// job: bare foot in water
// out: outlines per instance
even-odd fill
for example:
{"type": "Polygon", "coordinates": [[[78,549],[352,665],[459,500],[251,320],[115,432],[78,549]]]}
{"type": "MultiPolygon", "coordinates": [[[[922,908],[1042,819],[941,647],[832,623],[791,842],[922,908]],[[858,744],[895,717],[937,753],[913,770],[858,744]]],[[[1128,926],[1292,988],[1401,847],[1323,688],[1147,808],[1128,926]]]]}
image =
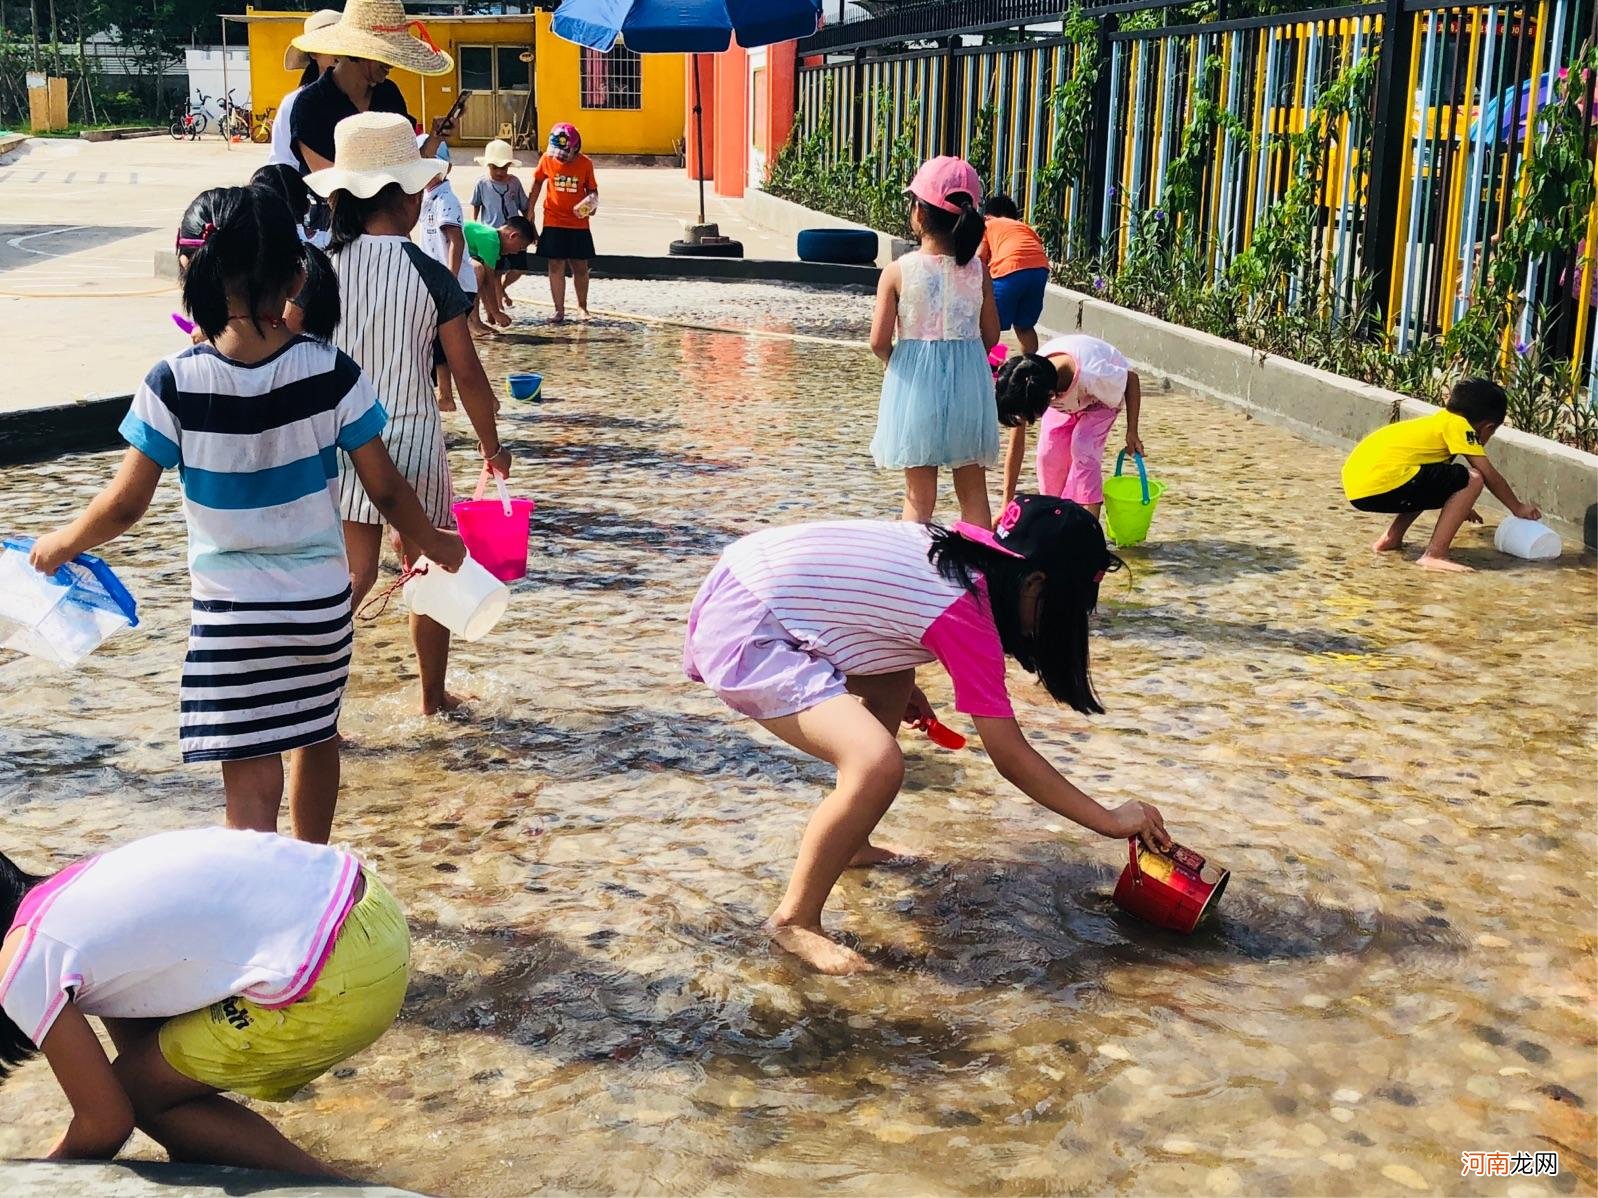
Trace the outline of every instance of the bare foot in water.
{"type": "Polygon", "coordinates": [[[464,694],[458,695],[451,692],[445,692],[441,701],[433,702],[424,697],[421,704],[421,715],[426,716],[452,713],[459,710],[476,697],[470,694],[464,694]]]}
{"type": "Polygon", "coordinates": [[[864,957],[850,949],[831,940],[819,927],[811,928],[792,925],[774,926],[768,922],[764,927],[775,945],[800,959],[817,972],[835,976],[845,976],[872,971],[873,967],[864,957]]]}
{"type": "Polygon", "coordinates": [[[891,845],[875,845],[868,842],[853,857],[849,863],[849,868],[860,868],[884,865],[909,864],[916,858],[907,850],[891,845]]]}
{"type": "Polygon", "coordinates": [[[1404,541],[1401,537],[1396,539],[1390,534],[1385,533],[1373,543],[1372,548],[1373,552],[1380,553],[1397,551],[1401,549],[1404,541]]]}
{"type": "Polygon", "coordinates": [[[1459,573],[1474,572],[1472,567],[1463,564],[1446,557],[1434,556],[1429,553],[1424,553],[1417,560],[1416,564],[1425,569],[1440,572],[1448,572],[1459,573]]]}

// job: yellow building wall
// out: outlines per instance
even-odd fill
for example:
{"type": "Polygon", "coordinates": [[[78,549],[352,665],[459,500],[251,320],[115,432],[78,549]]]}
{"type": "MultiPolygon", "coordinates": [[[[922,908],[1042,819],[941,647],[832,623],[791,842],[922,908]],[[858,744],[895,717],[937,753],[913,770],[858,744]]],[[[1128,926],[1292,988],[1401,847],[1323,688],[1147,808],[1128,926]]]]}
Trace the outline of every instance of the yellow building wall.
{"type": "MultiPolygon", "coordinates": [[[[641,56],[641,108],[636,110],[601,110],[580,108],[580,47],[552,34],[549,11],[532,16],[463,20],[437,16],[425,22],[433,41],[457,59],[457,45],[534,45],[534,88],[539,129],[536,147],[541,150],[551,126],[567,120],[581,130],[584,151],[591,154],[672,154],[683,132],[685,61],[682,55],[648,54],[641,56]]],[[[302,31],[305,13],[250,10],[249,39],[252,96],[263,108],[298,86],[298,75],[283,68],[283,56],[291,40],[302,31]]],[[[451,107],[458,83],[457,73],[426,78],[398,69],[390,77],[400,88],[413,115],[425,124],[451,107]]]]}

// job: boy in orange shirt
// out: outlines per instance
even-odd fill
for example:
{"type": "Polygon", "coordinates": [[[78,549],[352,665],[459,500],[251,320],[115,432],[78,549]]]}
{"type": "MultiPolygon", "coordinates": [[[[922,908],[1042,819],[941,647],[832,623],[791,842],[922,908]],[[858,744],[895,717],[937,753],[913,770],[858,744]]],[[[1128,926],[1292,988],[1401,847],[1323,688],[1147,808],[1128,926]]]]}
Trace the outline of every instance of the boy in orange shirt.
{"type": "Polygon", "coordinates": [[[1046,251],[1036,232],[1021,220],[1017,205],[1007,195],[995,194],[982,205],[987,229],[978,255],[989,267],[1001,331],[1013,328],[1024,354],[1037,354],[1039,345],[1036,325],[1041,315],[1049,269],[1046,251]]]}
{"type": "Polygon", "coordinates": [[[547,182],[549,188],[544,200],[544,226],[539,238],[539,251],[546,259],[556,322],[565,319],[565,275],[569,263],[572,272],[578,307],[585,320],[588,316],[589,261],[596,255],[588,221],[597,206],[597,185],[592,160],[581,153],[581,135],[573,125],[563,122],[555,124],[549,136],[548,148],[535,169],[530,210],[534,210],[547,182]]]}

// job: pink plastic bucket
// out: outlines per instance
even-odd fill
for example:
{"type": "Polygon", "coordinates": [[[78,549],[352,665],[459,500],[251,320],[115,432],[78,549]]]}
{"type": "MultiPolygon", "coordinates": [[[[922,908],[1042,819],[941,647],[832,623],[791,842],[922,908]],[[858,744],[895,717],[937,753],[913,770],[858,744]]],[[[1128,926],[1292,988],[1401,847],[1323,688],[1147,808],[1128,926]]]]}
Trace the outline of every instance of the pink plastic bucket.
{"type": "Polygon", "coordinates": [[[1009,355],[1009,347],[1001,341],[995,345],[988,353],[988,361],[991,369],[996,376],[999,369],[1007,359],[1009,355]]]}
{"type": "Polygon", "coordinates": [[[495,476],[499,497],[491,499],[482,498],[490,473],[485,468],[474,499],[456,501],[452,508],[460,535],[471,557],[496,578],[507,583],[526,576],[530,520],[536,504],[530,499],[510,497],[502,480],[495,476]]]}

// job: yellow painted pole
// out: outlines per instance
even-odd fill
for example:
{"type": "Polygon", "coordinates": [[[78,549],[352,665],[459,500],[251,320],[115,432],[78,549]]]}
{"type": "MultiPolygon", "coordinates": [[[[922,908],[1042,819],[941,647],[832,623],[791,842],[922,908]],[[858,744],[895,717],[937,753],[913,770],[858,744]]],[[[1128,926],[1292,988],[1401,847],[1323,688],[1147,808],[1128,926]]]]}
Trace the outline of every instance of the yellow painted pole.
{"type": "MultiPolygon", "coordinates": [[[[1399,207],[1394,227],[1394,243],[1389,252],[1392,257],[1390,276],[1390,290],[1387,307],[1387,331],[1391,333],[1396,323],[1402,295],[1411,191],[1409,181],[1418,166],[1414,156],[1416,125],[1415,106],[1413,100],[1417,86],[1423,38],[1415,35],[1412,39],[1412,50],[1408,84],[1404,94],[1407,100],[1404,120],[1407,169],[1400,179],[1399,207]]],[[[1418,24],[1424,13],[1413,13],[1402,17],[1418,24]]]]}
{"type": "MultiPolygon", "coordinates": [[[[1530,186],[1525,166],[1532,153],[1534,143],[1543,59],[1544,32],[1548,27],[1548,0],[1542,0],[1539,4],[1528,97],[1526,130],[1516,186],[1516,209],[1520,204],[1530,186]]],[[[1503,357],[1506,361],[1518,334],[1517,321],[1505,325],[1501,345],[1503,357]]],[[[1518,110],[1518,97],[1513,97],[1512,117],[1518,110]]],[[[1500,302],[1508,301],[1506,297],[1497,297],[1500,302]]]]}
{"type": "MultiPolygon", "coordinates": [[[[1127,211],[1131,200],[1130,192],[1133,166],[1132,161],[1132,148],[1135,144],[1134,127],[1141,117],[1136,108],[1139,89],[1144,42],[1132,40],[1129,44],[1127,99],[1132,118],[1127,121],[1123,135],[1121,192],[1123,211],[1127,211]]],[[[1130,220],[1124,218],[1117,233],[1120,255],[1124,257],[1129,239],[1130,220]]]]}
{"type": "MultiPolygon", "coordinates": [[[[1212,272],[1217,268],[1221,251],[1218,239],[1214,234],[1219,229],[1221,206],[1223,202],[1220,186],[1223,171],[1226,130],[1217,128],[1213,146],[1210,185],[1206,199],[1207,227],[1213,232],[1208,241],[1206,265],[1212,272]]],[[[1219,40],[1216,52],[1219,56],[1220,67],[1215,102],[1222,108],[1226,107],[1231,74],[1231,46],[1236,33],[1223,34],[1219,40]]]]}
{"type": "MultiPolygon", "coordinates": [[[[1576,326],[1571,360],[1579,381],[1581,367],[1593,310],[1592,299],[1593,294],[1595,258],[1598,258],[1598,201],[1590,208],[1583,248],[1584,252],[1577,296],[1576,326]]],[[[1598,184],[1598,160],[1594,160],[1594,182],[1598,184]]],[[[1598,400],[1598,397],[1589,397],[1589,401],[1598,400]]]]}
{"type": "MultiPolygon", "coordinates": [[[[1451,96],[1448,112],[1452,132],[1451,136],[1457,147],[1455,154],[1456,167],[1442,246],[1448,251],[1444,258],[1440,294],[1440,328],[1446,332],[1453,322],[1454,305],[1453,297],[1460,270],[1459,236],[1463,213],[1463,201],[1466,179],[1469,173],[1469,127],[1468,114],[1463,124],[1465,136],[1464,145],[1460,144],[1461,123],[1459,106],[1454,105],[1451,96]]],[[[1467,97],[1469,93],[1469,81],[1474,81],[1482,39],[1481,9],[1472,9],[1469,14],[1470,28],[1470,42],[1466,72],[1467,97]]]]}
{"type": "MultiPolygon", "coordinates": [[[[1262,137],[1269,136],[1265,126],[1264,84],[1269,36],[1268,30],[1260,30],[1253,110],[1255,118],[1250,124],[1252,135],[1262,137]]],[[[1249,168],[1248,181],[1244,203],[1244,244],[1251,242],[1254,220],[1254,197],[1261,167],[1258,154],[1250,152],[1248,156],[1249,168]]]]}

